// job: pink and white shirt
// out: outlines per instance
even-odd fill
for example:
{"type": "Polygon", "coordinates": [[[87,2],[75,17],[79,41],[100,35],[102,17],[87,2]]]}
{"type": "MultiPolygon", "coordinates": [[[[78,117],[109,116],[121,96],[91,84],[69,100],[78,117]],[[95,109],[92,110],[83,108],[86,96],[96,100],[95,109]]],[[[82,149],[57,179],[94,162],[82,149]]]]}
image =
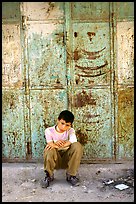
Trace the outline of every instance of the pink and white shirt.
{"type": "Polygon", "coordinates": [[[77,138],[75,134],[75,130],[72,128],[71,128],[68,130],[62,133],[57,132],[55,128],[55,124],[54,126],[46,128],[45,131],[45,136],[47,143],[50,142],[54,141],[55,142],[59,140],[64,140],[64,141],[68,140],[72,143],[77,142],[77,138]]]}

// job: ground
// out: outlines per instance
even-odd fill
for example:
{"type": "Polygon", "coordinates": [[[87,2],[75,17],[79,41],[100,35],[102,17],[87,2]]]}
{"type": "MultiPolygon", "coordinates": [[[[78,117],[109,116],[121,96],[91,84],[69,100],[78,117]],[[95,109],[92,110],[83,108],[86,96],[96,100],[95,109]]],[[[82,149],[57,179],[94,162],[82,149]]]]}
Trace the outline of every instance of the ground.
{"type": "Polygon", "coordinates": [[[76,187],[71,186],[65,179],[65,170],[58,170],[54,172],[55,178],[48,188],[45,189],[40,187],[40,181],[44,178],[43,165],[42,163],[2,163],[2,202],[134,202],[134,164],[132,161],[128,161],[120,164],[114,163],[116,164],[81,164],[78,173],[80,180],[80,185],[76,187]],[[121,190],[114,187],[118,184],[124,184],[129,188],[121,190]],[[113,181],[110,183],[107,181],[113,181]]]}

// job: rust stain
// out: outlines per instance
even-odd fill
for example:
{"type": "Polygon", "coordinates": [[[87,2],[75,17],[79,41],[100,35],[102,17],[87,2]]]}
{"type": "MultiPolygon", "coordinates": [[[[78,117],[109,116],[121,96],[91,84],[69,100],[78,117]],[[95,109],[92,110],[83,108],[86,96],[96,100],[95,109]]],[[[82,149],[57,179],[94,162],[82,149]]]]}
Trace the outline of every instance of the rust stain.
{"type": "Polygon", "coordinates": [[[59,33],[55,33],[55,35],[54,40],[55,40],[57,44],[59,44],[63,46],[65,43],[65,37],[63,32],[61,33],[62,32],[59,33]]]}
{"type": "Polygon", "coordinates": [[[77,85],[78,85],[80,81],[80,77],[76,78],[78,77],[76,77],[75,81],[77,85]]]}
{"type": "Polygon", "coordinates": [[[47,124],[45,119],[43,119],[44,127],[45,130],[48,126],[49,128],[49,124],[47,124]]]}
{"type": "Polygon", "coordinates": [[[75,96],[74,101],[74,106],[77,107],[82,107],[89,104],[92,105],[96,105],[96,103],[95,99],[92,98],[92,96],[91,91],[89,94],[85,93],[87,92],[83,90],[83,91],[75,96]]]}
{"type": "Polygon", "coordinates": [[[96,56],[88,56],[87,59],[93,60],[98,58],[102,55],[96,55],[98,56],[94,55],[96,56]]]}
{"type": "Polygon", "coordinates": [[[85,74],[78,74],[78,76],[87,77],[95,77],[107,74],[108,72],[112,72],[110,70],[108,71],[103,73],[102,74],[100,70],[100,73],[93,75],[89,74],[83,75],[85,74]]]}
{"type": "Polygon", "coordinates": [[[95,118],[99,116],[101,115],[96,114],[90,115],[92,114],[87,114],[86,117],[89,118],[95,118]]]}
{"type": "Polygon", "coordinates": [[[95,55],[96,55],[103,51],[103,50],[107,48],[105,47],[100,50],[95,52],[91,52],[81,49],[82,53],[83,51],[84,53],[90,55],[88,56],[92,55],[90,56],[95,55]]]}
{"type": "Polygon", "coordinates": [[[92,39],[95,35],[95,33],[93,32],[87,32],[87,34],[89,37],[90,41],[92,41],[92,39]]]}
{"type": "Polygon", "coordinates": [[[10,102],[9,100],[10,105],[10,109],[14,109],[15,107],[15,103],[16,105],[14,95],[11,95],[10,102]]]}
{"type": "Polygon", "coordinates": [[[74,37],[77,37],[77,32],[74,32],[74,37]]]}
{"type": "Polygon", "coordinates": [[[88,140],[88,135],[84,132],[80,130],[82,129],[78,129],[76,132],[77,140],[83,145],[87,144],[88,140]]]}
{"type": "Polygon", "coordinates": [[[125,145],[127,141],[129,148],[134,145],[133,144],[131,140],[130,135],[133,135],[134,127],[134,96],[133,89],[131,88],[125,88],[127,89],[119,90],[118,93],[118,109],[119,127],[119,142],[124,144],[125,145]]]}
{"type": "Polygon", "coordinates": [[[14,87],[17,88],[21,88],[23,84],[24,83],[20,80],[18,80],[18,81],[14,83],[14,87]]]}
{"type": "Polygon", "coordinates": [[[75,61],[79,60],[82,56],[78,50],[76,49],[74,52],[74,59],[75,61]]]}
{"type": "Polygon", "coordinates": [[[27,155],[31,155],[32,152],[31,147],[31,141],[28,141],[27,144],[27,155]]]}
{"type": "Polygon", "coordinates": [[[87,58],[88,59],[93,60],[98,58],[102,55],[98,54],[100,53],[107,47],[104,47],[104,48],[100,50],[95,52],[91,52],[81,49],[81,51],[80,51],[76,49],[75,48],[74,55],[74,60],[76,61],[80,59],[81,57],[82,59],[82,53],[88,55],[87,58]]]}
{"type": "Polygon", "coordinates": [[[87,34],[89,37],[94,36],[95,36],[95,32],[87,32],[87,34]]]}
{"type": "Polygon", "coordinates": [[[50,13],[53,11],[54,7],[55,7],[54,2],[49,2],[49,6],[47,12],[49,18],[50,13]]]}
{"type": "Polygon", "coordinates": [[[104,64],[99,66],[93,67],[82,67],[78,65],[76,65],[74,66],[80,69],[84,72],[87,72],[93,70],[97,70],[103,68],[107,65],[108,65],[107,59],[104,64]]]}
{"type": "Polygon", "coordinates": [[[126,88],[128,89],[119,90],[118,95],[119,93],[118,102],[120,108],[122,105],[122,108],[129,108],[127,107],[133,104],[133,96],[134,98],[133,94],[134,94],[132,89],[130,88],[126,88]]]}

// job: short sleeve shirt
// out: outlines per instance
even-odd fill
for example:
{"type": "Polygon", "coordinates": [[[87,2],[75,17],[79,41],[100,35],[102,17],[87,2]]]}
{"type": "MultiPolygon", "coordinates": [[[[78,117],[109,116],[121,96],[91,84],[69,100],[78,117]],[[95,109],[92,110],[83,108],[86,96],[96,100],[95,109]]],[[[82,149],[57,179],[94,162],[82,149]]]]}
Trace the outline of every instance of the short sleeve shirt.
{"type": "Polygon", "coordinates": [[[77,142],[77,138],[75,132],[76,131],[72,128],[71,128],[68,130],[62,133],[57,132],[55,128],[55,126],[51,126],[53,127],[49,127],[45,129],[45,136],[47,143],[50,142],[54,141],[55,142],[59,140],[64,140],[64,141],[68,140],[72,143],[77,142]]]}

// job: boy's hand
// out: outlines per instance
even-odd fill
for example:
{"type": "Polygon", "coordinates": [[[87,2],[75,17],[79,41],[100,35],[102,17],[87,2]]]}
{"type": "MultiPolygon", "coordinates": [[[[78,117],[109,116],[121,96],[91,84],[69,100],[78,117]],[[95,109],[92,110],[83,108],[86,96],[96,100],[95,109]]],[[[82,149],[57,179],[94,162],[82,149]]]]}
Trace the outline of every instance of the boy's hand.
{"type": "Polygon", "coordinates": [[[45,148],[46,150],[50,150],[54,148],[59,148],[55,143],[51,142],[47,144],[45,148]]]}
{"type": "Polygon", "coordinates": [[[66,141],[60,140],[55,143],[54,142],[50,142],[46,145],[45,149],[48,150],[50,150],[54,148],[60,149],[58,148],[62,147],[67,147],[72,143],[70,141],[66,141]]]}
{"type": "Polygon", "coordinates": [[[59,148],[63,147],[61,148],[65,147],[63,148],[68,147],[72,144],[71,143],[70,141],[66,141],[60,140],[55,143],[59,148]]]}
{"type": "Polygon", "coordinates": [[[60,140],[55,143],[58,147],[63,147],[66,143],[66,141],[60,140]]]}

